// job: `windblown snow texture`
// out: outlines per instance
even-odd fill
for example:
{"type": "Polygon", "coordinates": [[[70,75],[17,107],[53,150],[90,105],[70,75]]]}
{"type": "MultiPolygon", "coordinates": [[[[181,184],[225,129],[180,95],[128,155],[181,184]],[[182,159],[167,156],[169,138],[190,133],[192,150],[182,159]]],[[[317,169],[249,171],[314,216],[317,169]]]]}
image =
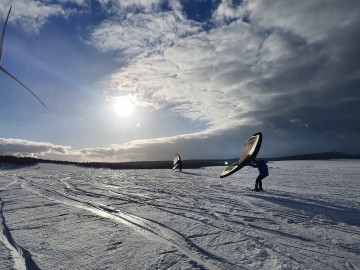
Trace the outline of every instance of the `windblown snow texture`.
{"type": "Polygon", "coordinates": [[[170,170],[125,170],[91,169],[47,164],[21,169],[0,168],[0,269],[250,269],[360,269],[360,207],[359,190],[360,161],[339,161],[304,161],[278,162],[270,163],[270,176],[264,180],[265,193],[255,193],[247,189],[253,186],[257,173],[256,169],[246,168],[239,174],[235,174],[222,180],[218,178],[220,167],[189,170],[180,175],[170,170]]]}

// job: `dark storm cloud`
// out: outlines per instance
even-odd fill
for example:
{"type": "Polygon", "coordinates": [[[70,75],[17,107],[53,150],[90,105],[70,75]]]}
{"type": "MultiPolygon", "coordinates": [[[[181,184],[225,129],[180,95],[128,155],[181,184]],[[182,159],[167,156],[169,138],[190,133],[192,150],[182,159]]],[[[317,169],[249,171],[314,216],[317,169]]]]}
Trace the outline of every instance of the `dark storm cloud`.
{"type": "Polygon", "coordinates": [[[258,101],[258,108],[247,113],[274,130],[286,132],[291,137],[297,138],[301,141],[307,140],[308,144],[291,141],[305,152],[308,151],[332,149],[349,151],[354,153],[359,152],[360,146],[356,137],[360,132],[360,126],[356,124],[360,110],[358,105],[360,100],[360,67],[359,63],[360,55],[359,35],[356,34],[360,28],[360,17],[356,15],[360,10],[358,1],[347,1],[343,6],[335,1],[330,1],[323,5],[313,1],[306,1],[298,2],[294,5],[288,5],[283,1],[249,1],[251,22],[259,29],[269,33],[260,50],[260,60],[267,65],[267,69],[256,81],[250,82],[253,91],[262,93],[271,97],[264,103],[258,101]],[[307,148],[300,148],[303,144],[307,148]]]}

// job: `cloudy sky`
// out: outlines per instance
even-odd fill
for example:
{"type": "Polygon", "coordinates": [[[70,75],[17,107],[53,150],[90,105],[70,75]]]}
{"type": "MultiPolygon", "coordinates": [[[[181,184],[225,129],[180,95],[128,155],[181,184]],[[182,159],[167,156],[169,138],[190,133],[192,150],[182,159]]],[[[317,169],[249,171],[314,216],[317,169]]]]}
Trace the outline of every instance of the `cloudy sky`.
{"type": "Polygon", "coordinates": [[[328,151],[360,153],[360,34],[360,2],[356,0],[309,0],[297,1],[277,0],[36,0],[0,0],[1,29],[12,4],[0,65],[30,88],[46,104],[46,108],[18,83],[4,74],[0,73],[0,155],[15,155],[64,160],[87,161],[169,160],[178,152],[186,159],[238,157],[245,140],[255,132],[263,132],[263,145],[259,155],[266,157],[328,151]]]}

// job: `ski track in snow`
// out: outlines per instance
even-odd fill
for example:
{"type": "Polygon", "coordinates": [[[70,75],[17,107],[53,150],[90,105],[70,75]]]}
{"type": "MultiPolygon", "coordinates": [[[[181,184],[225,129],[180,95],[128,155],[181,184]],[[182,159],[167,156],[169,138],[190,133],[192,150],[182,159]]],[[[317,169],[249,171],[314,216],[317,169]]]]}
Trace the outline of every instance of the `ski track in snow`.
{"type": "MultiPolygon", "coordinates": [[[[126,225],[142,234],[150,239],[175,246],[180,252],[197,262],[204,265],[209,269],[232,269],[233,267],[225,262],[213,259],[214,255],[208,255],[206,251],[197,246],[178,232],[166,227],[159,223],[149,220],[124,212],[115,209],[107,206],[106,205],[96,204],[73,197],[69,195],[52,190],[45,189],[36,185],[31,181],[26,181],[26,179],[22,178],[22,186],[41,196],[62,203],[89,211],[104,218],[108,218],[126,225]]],[[[67,189],[77,190],[71,184],[67,183],[67,189]]],[[[83,194],[89,195],[88,191],[83,194]]]]}
{"type": "MultiPolygon", "coordinates": [[[[256,170],[244,170],[220,181],[218,174],[222,168],[202,169],[179,173],[168,170],[148,170],[128,171],[100,170],[77,168],[70,166],[42,165],[43,170],[25,169],[0,172],[4,180],[0,180],[1,218],[1,230],[0,241],[11,254],[14,269],[35,269],[39,266],[46,265],[46,261],[41,261],[36,265],[32,259],[29,251],[23,249],[14,241],[11,230],[11,225],[5,222],[7,198],[15,200],[9,195],[14,188],[18,192],[40,196],[44,201],[52,202],[51,207],[62,205],[88,212],[94,216],[108,220],[123,228],[128,228],[136,234],[151,242],[157,243],[165,249],[157,252],[158,260],[145,259],[132,268],[113,264],[92,266],[91,269],[262,269],[360,269],[360,217],[359,182],[360,162],[353,161],[344,166],[343,160],[336,163],[290,163],[284,162],[270,168],[270,178],[263,180],[266,193],[254,193],[247,188],[252,185],[257,174],[256,170]]],[[[112,252],[120,252],[122,243],[132,240],[128,239],[113,240],[108,250],[112,252]]],[[[41,258],[41,251],[35,250],[33,258],[41,258]]],[[[139,253],[143,252],[145,257],[146,251],[140,248],[139,253]]],[[[42,224],[38,224],[39,230],[43,229],[42,224]]],[[[85,268],[75,264],[75,268],[85,268]]],[[[48,257],[55,261],[57,257],[48,257]]],[[[127,257],[126,253],[119,253],[127,257]]]]}

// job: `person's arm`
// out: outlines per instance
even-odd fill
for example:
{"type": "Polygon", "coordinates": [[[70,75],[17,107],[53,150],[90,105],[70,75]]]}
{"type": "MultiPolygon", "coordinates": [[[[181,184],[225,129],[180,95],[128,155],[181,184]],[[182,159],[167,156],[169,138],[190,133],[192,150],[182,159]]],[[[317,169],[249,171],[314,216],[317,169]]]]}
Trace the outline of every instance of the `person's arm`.
{"type": "Polygon", "coordinates": [[[255,168],[258,168],[258,164],[255,159],[254,159],[250,161],[248,165],[255,168]]]}

